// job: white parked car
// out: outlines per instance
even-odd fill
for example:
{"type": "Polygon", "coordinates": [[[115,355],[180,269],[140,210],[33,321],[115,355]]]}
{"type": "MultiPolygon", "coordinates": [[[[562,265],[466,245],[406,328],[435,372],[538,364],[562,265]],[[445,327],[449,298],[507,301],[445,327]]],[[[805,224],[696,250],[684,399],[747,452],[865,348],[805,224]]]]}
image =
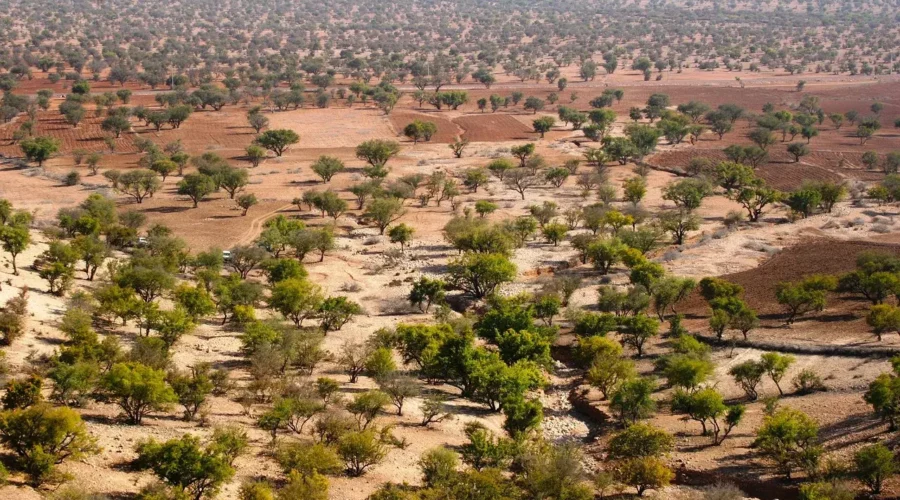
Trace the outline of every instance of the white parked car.
{"type": "Polygon", "coordinates": [[[227,250],[226,250],[222,252],[223,260],[226,261],[230,261],[232,257],[232,255],[231,251],[227,250]]]}

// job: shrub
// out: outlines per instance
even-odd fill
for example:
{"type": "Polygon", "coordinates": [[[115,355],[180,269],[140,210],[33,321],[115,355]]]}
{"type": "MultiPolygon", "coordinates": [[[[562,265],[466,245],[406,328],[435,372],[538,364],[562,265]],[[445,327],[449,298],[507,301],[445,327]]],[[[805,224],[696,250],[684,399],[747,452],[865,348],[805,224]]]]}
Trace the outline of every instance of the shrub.
{"type": "Polygon", "coordinates": [[[89,434],[79,414],[73,410],[65,407],[54,408],[44,404],[38,404],[25,409],[8,410],[0,413],[0,442],[15,453],[18,466],[28,475],[32,483],[38,485],[48,479],[54,472],[55,466],[67,460],[74,460],[98,451],[93,438],[89,434]]]}
{"type": "Polygon", "coordinates": [[[338,474],[343,468],[343,463],[335,450],[324,444],[318,443],[293,442],[279,447],[276,452],[276,460],[286,474],[296,471],[301,474],[308,475],[316,471],[323,474],[338,474]]]}
{"type": "Polygon", "coordinates": [[[382,461],[387,453],[386,447],[372,430],[364,430],[357,432],[351,432],[346,434],[339,440],[337,449],[338,453],[344,460],[346,464],[348,472],[351,476],[357,477],[363,475],[367,468],[382,461]]]}
{"type": "Polygon", "coordinates": [[[208,495],[213,497],[220,487],[234,475],[235,470],[230,464],[231,458],[222,453],[214,446],[201,446],[198,437],[185,434],[181,439],[174,439],[161,443],[151,440],[140,443],[137,447],[137,467],[151,470],[161,479],[198,499],[208,495]]]}
{"type": "Polygon", "coordinates": [[[792,383],[797,393],[803,395],[821,391],[826,391],[827,389],[820,376],[814,371],[810,369],[803,369],[793,379],[792,383]]]}
{"type": "Polygon", "coordinates": [[[66,174],[63,180],[64,186],[74,186],[78,185],[81,181],[81,175],[76,171],[71,171],[66,174]]]}

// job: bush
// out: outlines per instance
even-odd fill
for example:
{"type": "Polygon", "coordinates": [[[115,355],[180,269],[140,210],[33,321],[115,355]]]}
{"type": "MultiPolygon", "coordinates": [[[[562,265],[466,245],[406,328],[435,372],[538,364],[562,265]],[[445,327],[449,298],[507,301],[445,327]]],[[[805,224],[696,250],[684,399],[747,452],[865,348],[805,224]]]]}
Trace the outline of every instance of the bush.
{"type": "Polygon", "coordinates": [[[294,471],[304,475],[309,475],[316,471],[325,474],[338,474],[343,468],[343,463],[335,450],[322,443],[310,443],[296,442],[283,445],[276,450],[276,459],[286,475],[294,471]]]}
{"type": "Polygon", "coordinates": [[[350,432],[340,438],[337,449],[339,455],[344,459],[348,472],[351,476],[358,477],[364,474],[367,468],[381,462],[387,454],[386,446],[379,440],[377,435],[370,429],[357,432],[350,432]]]}
{"type": "Polygon", "coordinates": [[[66,174],[63,180],[64,186],[74,186],[78,185],[81,181],[81,175],[76,171],[71,171],[66,174]]]}
{"type": "Polygon", "coordinates": [[[161,370],[157,370],[140,363],[117,363],[106,373],[101,382],[101,386],[108,395],[117,402],[124,412],[129,423],[140,424],[143,418],[150,412],[164,409],[168,403],[174,403],[177,399],[175,393],[165,382],[165,373],[161,370]]]}
{"type": "Polygon", "coordinates": [[[867,486],[869,490],[874,496],[881,492],[883,482],[895,473],[897,468],[893,452],[881,443],[859,449],[854,456],[854,463],[855,469],[854,474],[861,482],[867,486]]]}
{"type": "Polygon", "coordinates": [[[423,454],[419,461],[419,466],[422,472],[424,484],[428,487],[433,487],[449,481],[454,478],[459,461],[458,454],[444,447],[439,447],[430,450],[423,454]]]}
{"type": "Polygon", "coordinates": [[[818,442],[818,424],[811,418],[803,412],[788,408],[783,408],[766,417],[758,431],[755,444],[761,455],[774,462],[778,470],[790,479],[793,470],[800,467],[808,474],[812,475],[816,473],[822,449],[818,442]]]}
{"type": "Polygon", "coordinates": [[[198,499],[208,495],[214,496],[220,487],[234,475],[235,470],[230,464],[231,458],[222,453],[214,446],[201,447],[198,437],[185,434],[181,439],[174,439],[161,443],[151,440],[140,443],[137,447],[137,467],[151,470],[161,479],[198,499]]]}
{"type": "Polygon", "coordinates": [[[815,392],[828,390],[827,388],[819,375],[814,371],[810,369],[802,369],[794,378],[792,382],[796,392],[801,395],[809,394],[815,392]]]}
{"type": "Polygon", "coordinates": [[[38,404],[25,409],[8,410],[0,413],[0,442],[15,453],[17,466],[28,475],[31,482],[37,486],[51,477],[57,465],[66,460],[75,460],[98,451],[94,440],[89,434],[79,414],[71,409],[63,407],[56,408],[43,404],[38,404]]]}

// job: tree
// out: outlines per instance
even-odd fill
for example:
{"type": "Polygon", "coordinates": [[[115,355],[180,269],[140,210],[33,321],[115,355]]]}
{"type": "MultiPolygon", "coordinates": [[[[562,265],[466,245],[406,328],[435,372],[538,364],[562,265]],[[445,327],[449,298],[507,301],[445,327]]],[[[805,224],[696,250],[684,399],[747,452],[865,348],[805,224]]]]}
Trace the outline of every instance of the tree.
{"type": "Polygon", "coordinates": [[[326,334],[330,331],[338,331],[355,316],[361,314],[363,311],[360,305],[343,296],[326,298],[321,304],[318,309],[318,314],[321,320],[321,328],[326,334]]]}
{"type": "Polygon", "coordinates": [[[139,169],[134,169],[120,175],[118,179],[118,190],[121,192],[134,198],[138,204],[142,203],[143,199],[148,196],[152,196],[162,185],[157,174],[151,170],[139,169]]]}
{"type": "Polygon", "coordinates": [[[750,400],[756,400],[758,397],[757,387],[766,371],[766,366],[761,362],[752,360],[748,360],[731,367],[728,372],[734,379],[737,384],[743,389],[750,400]]]}
{"type": "Polygon", "coordinates": [[[479,299],[483,298],[492,293],[503,283],[512,281],[516,274],[516,266],[501,254],[467,253],[461,257],[451,260],[448,264],[448,272],[451,285],[457,287],[479,299]]]}
{"type": "Polygon", "coordinates": [[[267,154],[265,149],[256,145],[252,144],[246,147],[245,156],[246,160],[250,162],[253,167],[256,167],[266,158],[267,154]]]}
{"type": "Polygon", "coordinates": [[[465,170],[464,174],[463,185],[472,190],[472,192],[477,192],[478,188],[479,187],[488,183],[488,176],[486,170],[483,168],[473,168],[465,170]]]}
{"type": "Polygon", "coordinates": [[[40,136],[26,139],[20,142],[20,147],[27,160],[38,163],[38,167],[42,167],[43,163],[59,150],[60,144],[58,140],[48,137],[40,136]]]}
{"type": "Polygon", "coordinates": [[[671,232],[673,236],[674,244],[679,245],[683,244],[686,234],[690,231],[695,231],[699,229],[701,220],[700,217],[686,210],[671,210],[659,214],[660,227],[665,230],[671,232]]]}
{"type": "Polygon", "coordinates": [[[114,114],[116,115],[111,115],[104,119],[101,124],[101,129],[105,131],[113,133],[116,138],[119,138],[123,132],[127,132],[131,130],[131,124],[128,118],[120,114],[114,114]]]}
{"type": "Polygon", "coordinates": [[[864,395],[864,399],[873,409],[876,415],[884,421],[888,422],[891,431],[896,430],[898,421],[900,421],[900,379],[895,374],[887,373],[883,373],[870,383],[868,389],[864,395]]]}
{"type": "MultiPolygon", "coordinates": [[[[384,376],[376,377],[381,390],[390,397],[391,401],[397,409],[397,415],[402,416],[403,408],[405,401],[409,398],[419,396],[421,392],[421,388],[415,378],[407,376],[392,374],[384,376]]],[[[384,348],[376,350],[382,352],[386,351],[390,356],[390,351],[384,348]]]]}
{"type": "Polygon", "coordinates": [[[275,455],[278,463],[287,475],[293,471],[307,476],[317,471],[326,474],[335,474],[340,473],[343,467],[343,463],[333,448],[322,443],[293,442],[284,444],[277,448],[275,455]]]}
{"type": "Polygon", "coordinates": [[[278,500],[285,500],[297,498],[312,500],[328,500],[329,483],[327,478],[315,471],[309,474],[302,474],[296,471],[291,471],[288,476],[288,483],[278,492],[278,500]]]}
{"type": "Polygon", "coordinates": [[[94,439],[90,435],[79,414],[72,409],[63,407],[55,408],[45,404],[38,404],[24,409],[8,410],[0,413],[0,441],[15,454],[18,466],[29,476],[32,484],[39,485],[52,475],[56,466],[68,460],[76,460],[99,451],[94,439]]]}
{"type": "Polygon", "coordinates": [[[854,474],[861,482],[867,486],[872,494],[877,496],[881,491],[883,482],[897,472],[897,466],[893,452],[884,445],[880,443],[861,448],[854,454],[854,474]]]}
{"type": "MultiPolygon", "coordinates": [[[[85,272],[89,281],[93,281],[95,275],[97,270],[103,263],[111,252],[105,243],[95,236],[79,235],[72,241],[72,247],[78,256],[85,264],[85,272]]],[[[3,240],[2,230],[0,230],[0,240],[3,240]]]]}
{"type": "Polygon", "coordinates": [[[335,157],[322,155],[310,167],[312,171],[322,178],[323,183],[328,183],[336,173],[342,172],[345,168],[344,163],[339,159],[335,157]]]}
{"type": "Polygon", "coordinates": [[[114,364],[101,380],[101,388],[122,408],[129,423],[139,425],[144,417],[152,411],[159,411],[165,408],[167,404],[177,401],[174,391],[166,384],[164,372],[139,363],[130,362],[114,364]]]}
{"type": "MultiPolygon", "coordinates": [[[[636,373],[633,362],[629,360],[621,358],[619,354],[614,355],[611,353],[602,353],[592,358],[590,368],[587,373],[587,379],[591,384],[599,389],[604,399],[608,398],[612,394],[617,390],[620,384],[633,378],[636,373]]],[[[602,337],[595,337],[590,340],[602,339],[602,337]]],[[[618,346],[618,351],[621,352],[621,346],[618,346]]]]}
{"type": "Polygon", "coordinates": [[[275,129],[268,130],[258,135],[254,141],[258,145],[273,152],[279,158],[288,147],[299,142],[300,136],[295,132],[288,129],[275,129]]]}
{"type": "Polygon", "coordinates": [[[19,275],[16,262],[17,256],[26,250],[31,243],[31,237],[30,232],[27,226],[19,225],[4,225],[0,227],[0,241],[4,250],[12,256],[10,260],[13,268],[13,274],[17,276],[19,275]]]}
{"type": "Polygon", "coordinates": [[[156,475],[168,483],[178,488],[195,500],[199,500],[206,496],[214,496],[220,487],[234,476],[235,471],[230,462],[233,458],[224,454],[213,444],[202,448],[198,437],[186,434],[181,438],[159,443],[152,439],[139,443],[137,447],[138,456],[136,463],[139,468],[152,470],[156,475]]]}
{"type": "Polygon", "coordinates": [[[826,305],[826,296],[827,292],[835,290],[837,286],[837,279],[832,276],[814,275],[795,283],[787,282],[779,283],[776,289],[776,300],[783,305],[787,312],[786,324],[791,325],[797,317],[812,312],[822,311],[826,305]]]}
{"type": "Polygon", "coordinates": [[[673,436],[665,431],[644,423],[636,423],[627,427],[622,431],[614,435],[608,443],[608,457],[612,460],[619,460],[646,457],[659,457],[673,451],[675,442],[673,436]]]}
{"type": "Polygon", "coordinates": [[[414,282],[409,295],[410,304],[419,307],[423,312],[427,313],[431,305],[435,303],[442,303],[444,299],[446,286],[444,282],[438,279],[430,279],[423,276],[418,281],[414,282]]]}
{"type": "Polygon", "coordinates": [[[880,342],[883,334],[891,331],[900,332],[900,308],[887,304],[876,304],[871,307],[866,317],[866,323],[873,328],[874,332],[877,336],[880,342]]]}
{"type": "Polygon", "coordinates": [[[660,489],[668,485],[674,478],[674,474],[670,468],[659,458],[651,457],[644,457],[622,461],[617,467],[615,471],[615,477],[621,483],[635,487],[639,497],[648,489],[660,489]]]}
{"type": "Polygon", "coordinates": [[[524,167],[515,168],[506,173],[505,173],[503,181],[507,187],[519,193],[523,201],[525,198],[525,191],[540,184],[541,180],[539,177],[524,167]]]}
{"type": "Polygon", "coordinates": [[[194,209],[198,207],[199,202],[204,200],[208,196],[216,191],[216,183],[210,176],[199,173],[187,174],[177,185],[177,192],[181,195],[187,196],[192,200],[194,209]]]}
{"type": "Polygon", "coordinates": [[[456,476],[459,459],[456,453],[444,447],[438,447],[427,451],[421,457],[418,464],[422,472],[424,484],[428,487],[438,486],[445,483],[451,482],[456,476]]]}
{"type": "Polygon", "coordinates": [[[674,181],[663,188],[663,199],[671,201],[680,208],[688,212],[695,210],[700,207],[703,199],[711,195],[712,191],[708,183],[701,179],[686,179],[679,181],[674,181]]]}
{"type": "Polygon", "coordinates": [[[170,160],[166,159],[161,159],[153,162],[150,167],[150,170],[158,174],[162,177],[163,183],[167,177],[178,170],[178,165],[174,162],[170,160]]]}
{"type": "Polygon", "coordinates": [[[305,279],[301,278],[291,278],[277,282],[273,287],[271,296],[268,305],[289,319],[299,328],[304,320],[316,317],[324,299],[321,288],[305,279]]]}
{"type": "Polygon", "coordinates": [[[544,116],[533,121],[533,128],[536,133],[540,133],[542,139],[545,135],[545,134],[550,131],[555,124],[555,118],[551,116],[544,116]]]}
{"type": "Polygon", "coordinates": [[[627,344],[634,348],[637,352],[638,357],[642,357],[644,343],[651,338],[658,335],[659,325],[659,321],[644,314],[638,314],[624,319],[621,331],[623,343],[627,344]]]}
{"type": "Polygon", "coordinates": [[[799,162],[801,157],[805,156],[810,154],[810,150],[808,146],[804,144],[800,143],[793,143],[788,145],[787,152],[793,156],[795,162],[799,162]]]}
{"type": "Polygon", "coordinates": [[[785,395],[779,383],[786,373],[789,367],[795,362],[795,358],[790,355],[782,355],[778,353],[773,352],[769,353],[764,353],[761,357],[761,361],[763,368],[778,388],[780,396],[785,395]]]}
{"type": "Polygon", "coordinates": [[[705,388],[695,392],[677,391],[673,397],[672,404],[673,411],[687,415],[691,419],[700,422],[702,426],[703,435],[713,434],[713,444],[719,445],[742,420],[745,410],[742,405],[732,406],[726,406],[721,395],[713,388],[705,388]]]}
{"type": "Polygon", "coordinates": [[[392,197],[382,197],[372,200],[363,215],[372,220],[379,229],[379,234],[383,235],[387,227],[406,213],[402,202],[400,199],[392,197]]]}
{"type": "Polygon", "coordinates": [[[357,432],[349,432],[339,439],[337,449],[338,453],[345,462],[350,475],[356,477],[363,475],[368,468],[382,461],[387,453],[386,445],[382,444],[373,430],[364,430],[357,432]]]}
{"type": "Polygon", "coordinates": [[[650,378],[639,377],[622,382],[610,396],[610,409],[614,411],[618,420],[624,425],[636,423],[640,419],[648,418],[656,409],[656,404],[651,397],[656,388],[655,383],[650,378]]]}
{"type": "Polygon", "coordinates": [[[391,228],[388,232],[389,239],[393,243],[399,243],[401,247],[401,252],[408,245],[412,238],[414,232],[413,228],[404,224],[400,224],[391,228]]]}
{"type": "Polygon", "coordinates": [[[215,179],[219,187],[223,188],[229,195],[229,199],[234,199],[235,195],[242,190],[249,182],[249,175],[246,169],[240,168],[234,168],[228,167],[221,172],[216,179],[215,179]]]}
{"type": "Polygon", "coordinates": [[[543,110],[545,103],[544,101],[536,97],[531,96],[526,99],[522,109],[531,110],[535,114],[539,111],[543,110]]]}
{"type": "Polygon", "coordinates": [[[362,143],[357,146],[355,152],[358,159],[365,161],[372,167],[379,168],[383,168],[389,160],[400,152],[400,144],[394,141],[378,140],[370,140],[362,143]]]}
{"type": "Polygon", "coordinates": [[[250,208],[258,204],[258,200],[254,194],[250,193],[248,194],[244,194],[238,197],[236,201],[237,205],[242,209],[242,216],[246,216],[250,208]]]}
{"type": "Polygon", "coordinates": [[[818,424],[803,412],[789,408],[783,408],[778,410],[773,414],[764,418],[763,424],[757,432],[757,437],[754,443],[762,456],[774,462],[779,471],[789,479],[794,468],[800,468],[809,473],[815,472],[823,449],[818,442],[818,424]]]}
{"type": "Polygon", "coordinates": [[[468,139],[464,138],[457,137],[449,146],[453,153],[456,158],[461,158],[466,148],[469,146],[470,142],[468,139]]]}

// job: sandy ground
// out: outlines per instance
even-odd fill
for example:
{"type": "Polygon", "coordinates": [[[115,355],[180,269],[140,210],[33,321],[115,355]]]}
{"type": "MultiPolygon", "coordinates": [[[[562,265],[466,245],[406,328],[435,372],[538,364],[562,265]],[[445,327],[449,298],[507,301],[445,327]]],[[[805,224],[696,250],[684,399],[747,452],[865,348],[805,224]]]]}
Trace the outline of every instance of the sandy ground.
{"type": "MultiPolygon", "coordinates": [[[[302,144],[250,171],[250,191],[262,201],[243,218],[226,195],[216,194],[195,209],[174,191],[178,178],[170,176],[161,192],[139,205],[118,196],[120,210],[138,209],[153,221],[167,224],[195,250],[252,242],[266,219],[276,214],[298,217],[314,227],[330,222],[309,211],[299,211],[290,201],[309,189],[334,189],[355,206],[345,188],[359,180],[362,163],[354,157],[353,146],[368,138],[395,138],[403,120],[389,119],[372,109],[335,107],[327,110],[307,109],[270,114],[273,126],[294,128],[301,135],[302,144]],[[337,155],[349,166],[325,187],[308,168],[319,154],[337,155]]],[[[378,328],[430,319],[405,304],[410,282],[424,274],[438,275],[455,252],[442,240],[441,229],[454,214],[449,202],[421,207],[411,202],[401,221],[416,227],[414,241],[400,259],[388,259],[384,252],[393,246],[373,228],[359,225],[355,209],[338,219],[337,249],[320,262],[306,261],[311,278],[330,293],[346,295],[363,305],[367,313],[326,338],[325,348],[335,354],[346,341],[362,341],[378,328]]],[[[655,254],[672,274],[696,277],[727,274],[753,269],[772,254],[812,236],[849,240],[870,239],[885,228],[896,233],[892,214],[886,216],[870,207],[841,203],[834,212],[790,224],[779,223],[785,213],[780,209],[770,212],[763,223],[722,232],[722,218],[739,206],[719,195],[704,201],[702,226],[681,248],[666,247],[655,254]]],[[[783,403],[813,413],[822,425],[827,449],[843,456],[884,430],[871,416],[860,397],[868,381],[887,368],[886,361],[841,357],[801,356],[785,380],[806,366],[823,370],[829,392],[785,399],[783,403]]],[[[139,427],[118,424],[116,407],[92,402],[81,411],[103,449],[102,454],[62,467],[91,490],[113,494],[135,492],[152,477],[131,472],[125,466],[134,456],[133,445],[146,438],[168,439],[189,432],[207,436],[212,430],[181,421],[175,411],[155,415],[139,427]]],[[[416,425],[419,401],[411,401],[403,417],[384,414],[381,424],[396,423],[395,434],[410,443],[406,449],[392,449],[386,460],[360,479],[332,478],[331,498],[361,500],[385,481],[418,482],[417,458],[431,447],[464,443],[464,423],[475,419],[498,431],[503,418],[457,397],[450,403],[460,416],[425,430],[416,425]]],[[[405,142],[402,153],[389,163],[393,176],[441,169],[454,174],[508,153],[510,147],[537,137],[522,130],[490,130],[505,123],[529,124],[534,116],[513,111],[483,116],[472,108],[439,114],[442,121],[459,127],[476,121],[486,135],[471,144],[464,157],[456,160],[441,141],[415,145],[405,142]]],[[[692,469],[765,478],[771,473],[748,448],[754,430],[761,420],[762,402],[750,404],[747,421],[723,447],[705,447],[696,425],[662,411],[652,422],[678,434],[678,448],[672,463],[692,469]]],[[[0,196],[35,214],[39,224],[47,224],[61,207],[73,206],[93,191],[111,193],[102,177],[85,176],[83,186],[62,187],[57,177],[73,167],[70,156],[54,158],[44,170],[18,168],[13,161],[0,168],[0,196]]],[[[46,246],[42,239],[20,258],[22,275],[13,277],[8,266],[0,271],[2,302],[26,284],[31,286],[29,332],[6,352],[15,370],[23,370],[29,352],[51,353],[63,339],[55,325],[65,308],[65,300],[44,293],[46,286],[27,266],[46,246]]],[[[614,427],[587,421],[572,410],[566,395],[580,382],[578,373],[559,365],[542,397],[547,412],[543,432],[549,439],[587,441],[592,461],[601,457],[602,444],[614,427]]],[[[240,108],[226,108],[222,113],[196,113],[180,131],[165,131],[154,138],[162,144],[180,137],[191,154],[212,150],[234,159],[252,138],[240,108]]],[[[536,239],[514,254],[520,277],[504,293],[535,290],[553,268],[586,276],[572,307],[592,307],[601,278],[585,266],[569,268],[576,254],[568,243],[555,247],[536,239]]],[[[208,409],[212,424],[241,423],[252,436],[252,450],[237,461],[238,476],[223,489],[222,498],[233,499],[242,480],[258,477],[278,479],[282,476],[271,456],[269,438],[231,397],[214,397],[208,409]]],[[[202,360],[228,368],[235,383],[244,384],[249,376],[239,351],[237,333],[211,320],[175,345],[174,365],[184,368],[202,360]]],[[[493,178],[487,186],[460,196],[459,211],[484,198],[500,205],[492,220],[523,215],[529,205],[554,200],[562,210],[595,201],[583,198],[572,177],[560,189],[544,186],[526,192],[525,200],[493,178]]],[[[581,149],[569,140],[579,134],[559,128],[538,143],[538,152],[554,165],[581,155],[581,149]]],[[[717,350],[715,383],[731,399],[742,395],[726,373],[729,366],[760,354],[752,349],[717,350]]],[[[711,77],[683,83],[660,83],[679,97],[688,95],[687,88],[710,84],[713,90],[695,96],[713,101],[734,95],[733,83],[711,77]]],[[[747,85],[748,109],[776,94],[786,100],[793,85],[786,77],[773,87],[765,75],[747,85]]],[[[661,188],[677,177],[664,171],[650,171],[644,208],[651,211],[672,206],[661,198],[661,188]]],[[[375,384],[366,378],[353,385],[333,362],[324,362],[312,375],[338,378],[346,395],[375,384]]],[[[840,79],[822,77],[821,82],[809,77],[811,88],[837,100],[849,100],[840,79]]],[[[626,101],[660,88],[642,85],[626,74],[610,79],[608,84],[629,84],[626,101]]],[[[103,166],[132,167],[140,156],[129,152],[109,155],[103,166]]],[[[610,183],[620,188],[622,181],[634,175],[631,165],[609,167],[610,183]]],[[[835,326],[813,320],[796,334],[814,343],[818,332],[835,326]]],[[[14,484],[0,493],[31,498],[15,477],[14,484]]],[[[134,329],[117,327],[105,334],[120,335],[126,344],[134,338],[134,329]]],[[[887,90],[857,78],[851,84],[879,95],[887,90]]],[[[649,347],[650,358],[664,351],[667,341],[662,338],[649,347]]],[[[429,113],[404,107],[404,120],[429,113]]],[[[628,281],[619,268],[609,279],[615,284],[628,281]]],[[[820,146],[826,149],[841,138],[825,135],[820,146]]],[[[897,148],[897,138],[885,136],[886,148],[897,148]]],[[[657,493],[657,498],[675,498],[669,490],[657,493]]],[[[641,371],[650,372],[650,361],[640,361],[641,371]]],[[[764,382],[763,391],[768,396],[776,389],[764,382]]],[[[450,387],[428,387],[454,395],[450,387]]],[[[79,274],[78,287],[91,287],[79,274]]],[[[666,399],[665,388],[656,397],[666,399]]]]}

